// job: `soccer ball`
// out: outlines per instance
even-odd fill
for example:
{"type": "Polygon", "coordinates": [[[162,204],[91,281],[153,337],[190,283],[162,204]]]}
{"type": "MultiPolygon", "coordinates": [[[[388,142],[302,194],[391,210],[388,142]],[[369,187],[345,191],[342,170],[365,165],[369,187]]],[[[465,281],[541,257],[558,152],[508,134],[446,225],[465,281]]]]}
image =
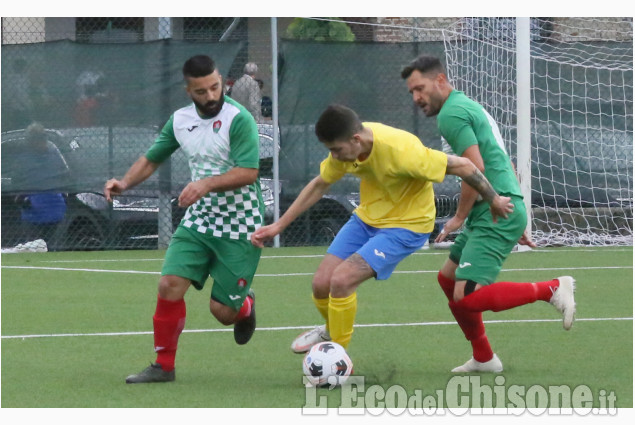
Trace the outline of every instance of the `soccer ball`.
{"type": "Polygon", "coordinates": [[[351,374],[353,370],[353,364],[345,349],[340,345],[334,342],[328,342],[316,343],[305,356],[303,360],[303,371],[308,380],[309,384],[318,387],[331,386],[331,387],[343,384],[351,374]]]}

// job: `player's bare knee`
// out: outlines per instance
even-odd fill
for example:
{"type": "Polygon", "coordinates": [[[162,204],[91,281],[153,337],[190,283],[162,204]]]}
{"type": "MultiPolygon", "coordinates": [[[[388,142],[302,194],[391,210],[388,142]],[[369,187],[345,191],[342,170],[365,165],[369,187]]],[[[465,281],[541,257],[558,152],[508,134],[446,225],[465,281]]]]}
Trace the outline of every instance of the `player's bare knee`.
{"type": "Polygon", "coordinates": [[[355,290],[356,286],[355,282],[350,279],[350,277],[342,273],[334,273],[330,281],[330,292],[331,296],[338,298],[346,297],[352,294],[355,290]]]}
{"type": "Polygon", "coordinates": [[[317,273],[314,276],[312,283],[312,288],[314,297],[319,298],[328,298],[330,290],[330,281],[329,277],[321,274],[319,276],[317,273]]]}
{"type": "Polygon", "coordinates": [[[160,277],[158,287],[158,292],[160,297],[164,299],[169,300],[175,301],[183,298],[185,294],[191,283],[189,280],[178,276],[166,275],[160,277]]]}

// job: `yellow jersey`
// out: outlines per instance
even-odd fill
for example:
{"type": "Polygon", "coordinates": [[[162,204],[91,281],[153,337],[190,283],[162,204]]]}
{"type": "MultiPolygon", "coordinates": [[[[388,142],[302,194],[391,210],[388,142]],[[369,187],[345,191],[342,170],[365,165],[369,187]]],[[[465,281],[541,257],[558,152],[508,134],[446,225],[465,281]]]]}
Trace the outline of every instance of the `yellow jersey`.
{"type": "Polygon", "coordinates": [[[320,164],[320,176],[328,183],[333,184],[347,173],[360,177],[360,204],[354,211],[362,221],[371,226],[379,228],[403,228],[419,233],[429,233],[433,231],[436,212],[432,182],[443,182],[447,165],[447,154],[425,147],[418,137],[408,132],[379,123],[364,122],[364,126],[373,132],[373,145],[370,154],[364,161],[346,162],[335,160],[331,154],[320,164]]]}

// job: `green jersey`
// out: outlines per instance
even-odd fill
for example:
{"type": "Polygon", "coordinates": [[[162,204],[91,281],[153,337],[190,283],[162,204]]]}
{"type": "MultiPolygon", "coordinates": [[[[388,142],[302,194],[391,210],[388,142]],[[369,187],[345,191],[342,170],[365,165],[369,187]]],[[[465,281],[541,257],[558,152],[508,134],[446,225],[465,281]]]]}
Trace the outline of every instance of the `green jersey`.
{"type": "Polygon", "coordinates": [[[509,157],[505,149],[504,142],[497,125],[494,120],[481,105],[466,96],[462,91],[453,90],[442,107],[437,117],[438,128],[443,138],[448,142],[455,154],[461,156],[466,149],[473,145],[478,145],[484,164],[485,170],[484,174],[498,194],[507,196],[514,195],[522,198],[521,190],[509,157]]]}
{"type": "MultiPolygon", "coordinates": [[[[192,181],[227,173],[232,167],[259,168],[259,138],[256,124],[250,113],[230,98],[225,97],[225,104],[217,116],[210,118],[200,117],[194,104],[177,110],[166,123],[157,139],[145,155],[148,160],[159,163],[168,158],[176,149],[181,148],[188,159],[192,181]]],[[[210,192],[188,208],[181,223],[185,227],[217,237],[233,239],[249,240],[252,233],[263,224],[264,208],[259,181],[237,189],[224,192],[210,192]]]]}

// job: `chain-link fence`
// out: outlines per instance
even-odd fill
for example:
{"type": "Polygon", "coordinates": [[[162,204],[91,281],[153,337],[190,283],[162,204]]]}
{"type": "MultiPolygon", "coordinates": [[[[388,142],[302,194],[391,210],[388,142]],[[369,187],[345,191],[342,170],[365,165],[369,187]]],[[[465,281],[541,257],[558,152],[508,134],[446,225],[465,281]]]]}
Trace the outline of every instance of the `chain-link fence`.
{"type": "MultiPolygon", "coordinates": [[[[426,53],[445,58],[443,32],[460,18],[401,18],[277,19],[277,39],[273,42],[270,18],[2,18],[2,248],[7,248],[44,238],[50,250],[164,248],[184,212],[174,201],[191,178],[186,159],[178,150],[150,179],[109,204],[101,193],[106,179],[123,176],[130,165],[147,150],[172,112],[190,102],[183,88],[181,65],[190,56],[204,53],[213,57],[226,83],[227,93],[250,110],[260,125],[260,176],[268,223],[277,211],[284,212],[304,185],[319,172],[319,164],[327,152],[314,135],[313,125],[328,103],[343,103],[356,110],[364,121],[378,121],[416,133],[430,148],[443,148],[434,119],[427,119],[415,108],[400,75],[401,68],[419,54],[426,53]],[[275,162],[273,110],[278,107],[279,155],[275,162]],[[274,105],[273,59],[277,64],[277,105],[274,105]],[[44,134],[46,142],[36,148],[37,134],[44,134]],[[274,188],[279,189],[279,202],[274,203],[274,188]]],[[[344,178],[319,202],[281,235],[282,246],[323,245],[329,243],[359,202],[358,181],[344,178]]],[[[439,224],[454,212],[459,192],[459,181],[449,178],[435,186],[439,224]]],[[[632,94],[630,109],[632,150],[632,94]]]]}

